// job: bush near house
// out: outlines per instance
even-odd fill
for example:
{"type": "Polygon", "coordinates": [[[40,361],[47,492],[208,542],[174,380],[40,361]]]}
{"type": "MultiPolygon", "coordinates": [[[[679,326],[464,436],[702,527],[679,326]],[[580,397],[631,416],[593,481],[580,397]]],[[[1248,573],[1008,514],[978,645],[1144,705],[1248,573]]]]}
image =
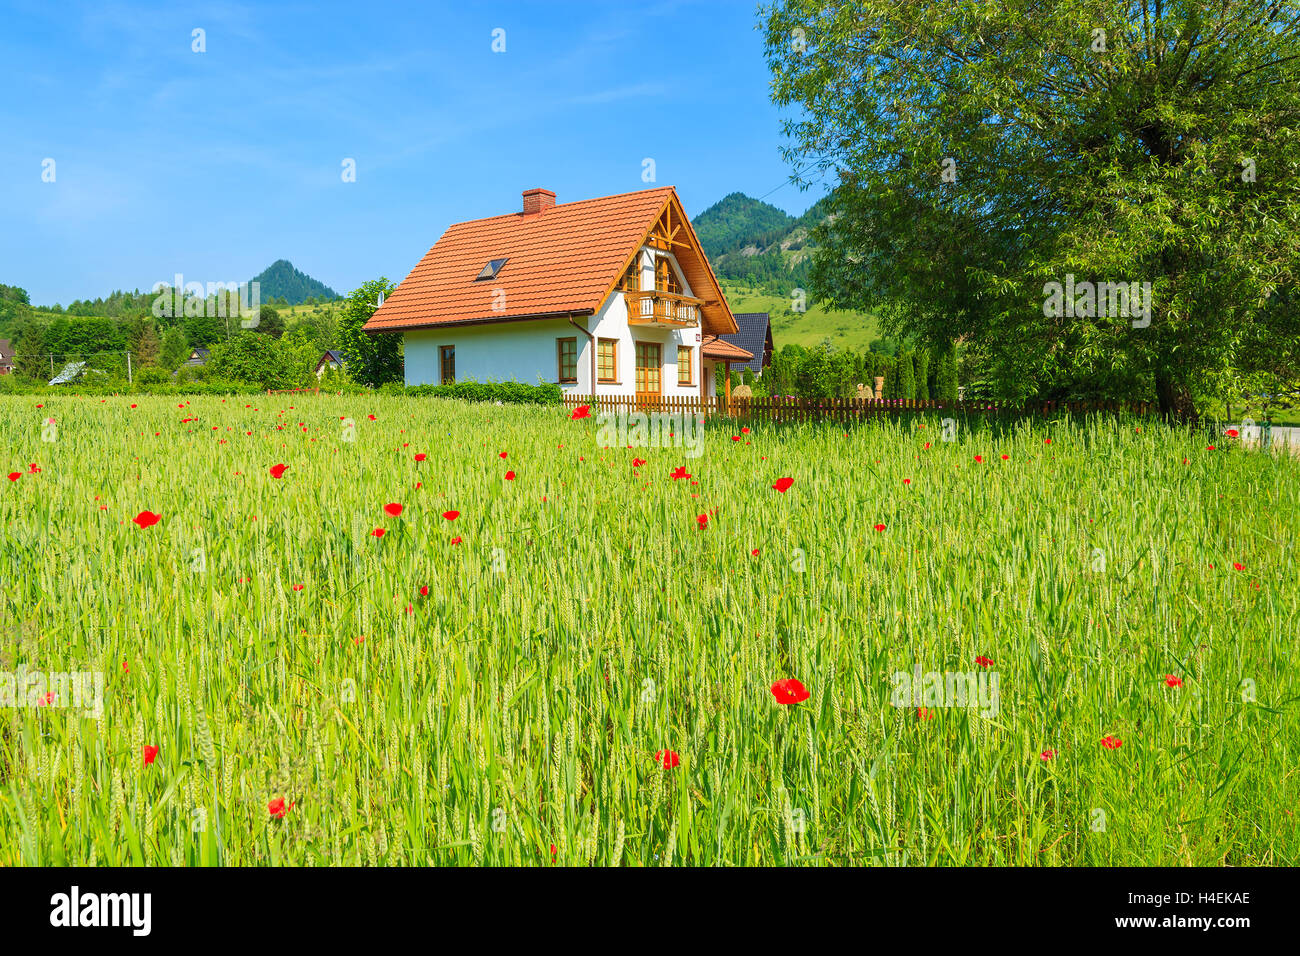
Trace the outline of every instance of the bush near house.
{"type": "Polygon", "coordinates": [[[467,381],[446,385],[423,385],[406,387],[400,390],[401,394],[419,397],[444,397],[476,402],[500,402],[504,404],[541,405],[559,405],[563,397],[563,390],[555,384],[530,385],[517,382],[480,382],[467,381]]]}

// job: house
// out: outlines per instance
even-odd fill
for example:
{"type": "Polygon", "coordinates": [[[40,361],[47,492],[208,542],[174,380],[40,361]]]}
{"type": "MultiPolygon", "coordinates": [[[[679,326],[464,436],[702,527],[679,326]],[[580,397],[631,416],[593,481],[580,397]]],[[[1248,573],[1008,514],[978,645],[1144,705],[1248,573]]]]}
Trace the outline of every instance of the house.
{"type": "Polygon", "coordinates": [[[0,375],[9,374],[13,374],[14,366],[15,352],[11,346],[9,339],[0,339],[0,375]]]}
{"type": "Polygon", "coordinates": [[[738,313],[734,315],[739,331],[733,334],[725,334],[721,336],[722,340],[752,354],[753,358],[747,362],[736,363],[739,368],[748,368],[756,377],[761,375],[763,370],[771,364],[773,345],[769,313],[738,313]]]}
{"type": "Polygon", "coordinates": [[[193,367],[205,365],[209,358],[210,350],[202,347],[196,347],[191,351],[190,355],[182,365],[186,367],[193,367]]]}
{"type": "Polygon", "coordinates": [[[717,338],[739,330],[674,188],[663,187],[557,205],[554,192],[540,188],[524,191],[519,212],[452,225],[367,321],[365,332],[403,334],[406,385],[441,384],[467,379],[557,383],[568,394],[636,397],[641,400],[713,396],[719,369],[728,377],[732,363],[752,360],[752,353],[717,338]]]}
{"type": "Polygon", "coordinates": [[[343,352],[335,350],[326,350],[322,355],[318,361],[315,368],[315,375],[319,379],[327,369],[343,369],[347,363],[348,359],[343,352]]]}

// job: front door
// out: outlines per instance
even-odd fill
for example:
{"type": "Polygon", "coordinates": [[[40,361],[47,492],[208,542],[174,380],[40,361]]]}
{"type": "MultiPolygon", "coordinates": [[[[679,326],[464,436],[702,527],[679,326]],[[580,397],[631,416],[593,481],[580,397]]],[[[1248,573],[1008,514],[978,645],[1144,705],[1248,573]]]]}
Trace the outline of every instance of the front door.
{"type": "Polygon", "coordinates": [[[657,343],[636,342],[635,346],[636,374],[635,386],[638,405],[646,405],[657,404],[661,395],[662,358],[662,346],[657,343]]]}

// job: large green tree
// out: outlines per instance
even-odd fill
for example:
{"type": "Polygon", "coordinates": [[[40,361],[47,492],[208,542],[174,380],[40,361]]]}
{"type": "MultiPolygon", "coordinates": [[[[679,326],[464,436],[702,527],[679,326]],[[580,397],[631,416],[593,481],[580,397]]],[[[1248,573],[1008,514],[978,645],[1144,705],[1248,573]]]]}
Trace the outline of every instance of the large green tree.
{"type": "Polygon", "coordinates": [[[363,326],[376,309],[380,296],[388,296],[396,286],[387,279],[382,277],[364,283],[347,297],[343,303],[338,320],[338,340],[340,349],[348,355],[348,373],[357,382],[373,387],[401,380],[403,375],[402,342],[400,333],[386,333],[370,334],[363,331],[363,326]]]}
{"type": "Polygon", "coordinates": [[[786,124],[798,181],[833,183],[829,220],[813,231],[821,246],[813,267],[814,289],[839,308],[878,309],[891,329],[940,347],[963,338],[985,350],[1002,393],[1021,397],[1078,392],[1080,382],[1105,382],[1108,389],[1155,398],[1168,416],[1193,416],[1195,395],[1209,393],[1225,375],[1245,374],[1267,329],[1270,296],[1295,289],[1299,238],[1300,13],[1295,2],[1172,0],[855,1],[782,0],[762,11],[775,102],[800,109],[786,124]],[[1120,315],[1118,297],[1099,308],[1079,292],[1072,307],[1053,308],[1051,282],[1066,287],[1072,283],[1150,283],[1150,315],[1120,315]]]}

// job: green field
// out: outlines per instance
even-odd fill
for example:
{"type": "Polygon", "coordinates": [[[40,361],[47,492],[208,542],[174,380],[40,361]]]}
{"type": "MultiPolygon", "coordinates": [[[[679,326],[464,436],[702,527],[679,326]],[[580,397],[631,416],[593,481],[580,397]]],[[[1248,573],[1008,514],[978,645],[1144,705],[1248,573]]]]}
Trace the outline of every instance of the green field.
{"type": "Polygon", "coordinates": [[[1299,464],[1147,424],[1062,421],[996,431],[962,423],[949,443],[934,418],[859,428],[710,425],[699,458],[673,447],[602,448],[595,419],[572,421],[559,409],[476,406],[399,397],[156,398],[0,397],[0,471],[1,563],[4,673],[102,675],[102,715],[72,704],[67,687],[19,681],[0,716],[0,864],[738,864],[1294,865],[1300,861],[1298,675],[1300,494],[1299,464]],[[925,685],[921,703],[896,693],[897,673],[997,675],[997,695],[977,709],[925,685]],[[769,687],[788,677],[807,685],[809,699],[781,705],[769,687]],[[132,521],[145,510],[162,516],[150,527],[132,521]]]}
{"type": "Polygon", "coordinates": [[[834,348],[865,351],[872,340],[881,337],[873,317],[853,312],[831,311],[822,305],[809,302],[806,313],[793,312],[791,297],[774,295],[744,286],[723,281],[721,286],[733,313],[768,312],[771,318],[774,349],[778,350],[789,343],[813,348],[828,339],[834,348]]]}

